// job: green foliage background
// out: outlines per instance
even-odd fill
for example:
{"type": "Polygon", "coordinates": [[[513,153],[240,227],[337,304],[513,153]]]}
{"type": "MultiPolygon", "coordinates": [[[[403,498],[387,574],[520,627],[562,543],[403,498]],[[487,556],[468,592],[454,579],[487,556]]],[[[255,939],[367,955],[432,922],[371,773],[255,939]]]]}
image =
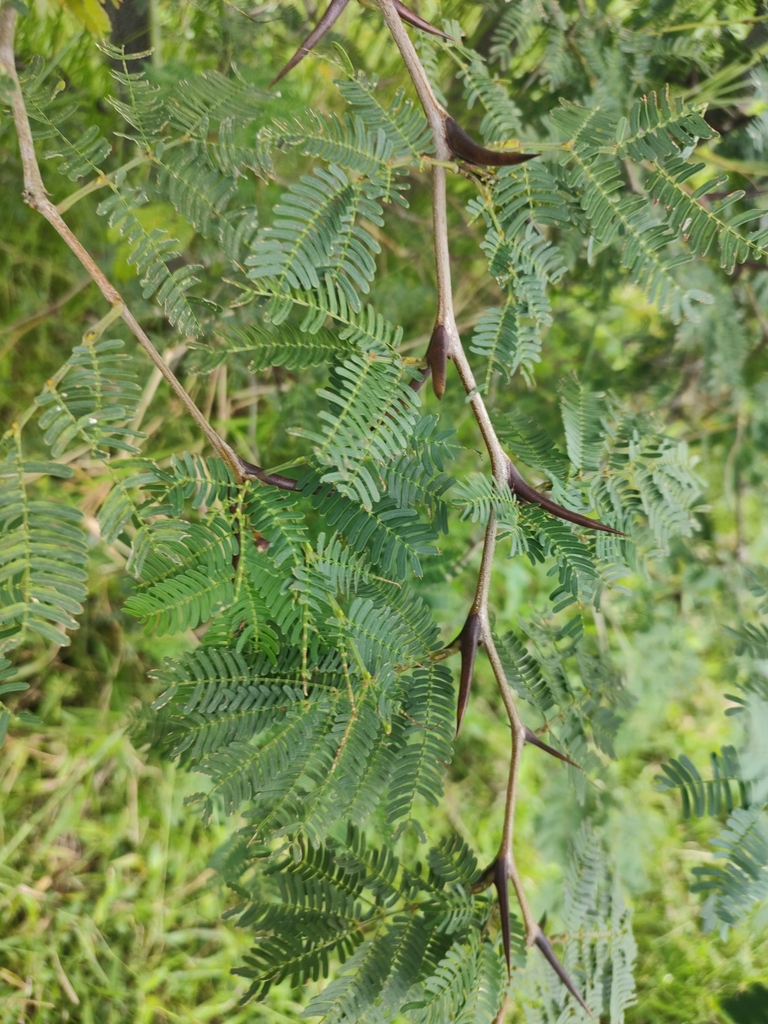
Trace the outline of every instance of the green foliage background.
{"type": "MultiPolygon", "coordinates": [[[[689,888],[714,863],[710,841],[722,831],[739,786],[705,790],[711,752],[736,747],[759,790],[768,737],[765,610],[768,320],[765,263],[751,257],[729,277],[713,258],[676,268],[678,289],[697,310],[694,322],[681,316],[684,298],[652,305],[600,238],[566,256],[566,276],[552,272],[540,359],[521,350],[521,375],[488,374],[489,398],[514,452],[515,424],[531,416],[567,447],[558,407],[562,382],[575,372],[587,391],[608,392],[633,413],[657,416],[668,436],[686,444],[700,492],[693,531],[676,537],[647,573],[625,577],[586,623],[596,681],[607,652],[624,684],[611,708],[587,709],[597,747],[588,784],[530,750],[525,756],[515,848],[536,912],[549,914],[553,935],[564,926],[563,883],[571,840],[587,817],[600,828],[635,918],[637,1004],[626,1013],[633,1024],[759,1021],[738,994],[768,984],[768,920],[764,901],[727,934],[702,931],[702,899],[689,888]]],[[[126,572],[126,545],[100,541],[94,515],[106,486],[94,459],[64,443],[74,475],[45,481],[45,497],[83,508],[89,549],[86,610],[68,648],[31,639],[15,652],[7,678],[30,688],[2,694],[13,715],[0,759],[0,1021],[294,1021],[322,984],[273,986],[260,1004],[237,1005],[249,983],[229,973],[252,945],[249,933],[221,915],[236,905],[221,845],[240,823],[213,810],[207,825],[184,801],[203,784],[141,743],[145,709],[164,687],[151,676],[165,658],[194,650],[200,640],[192,628],[170,638],[148,634],[128,611],[146,601],[126,572]]],[[[432,21],[455,18],[507,81],[525,122],[539,125],[561,97],[622,105],[629,92],[622,52],[644,68],[643,89],[661,89],[666,81],[687,101],[708,104],[707,120],[720,136],[700,143],[694,188],[724,173],[707,204],[738,188],[761,211],[768,174],[768,36],[762,4],[748,3],[486,4],[448,1],[421,5],[432,21]]],[[[19,201],[21,175],[11,122],[0,123],[0,401],[4,424],[18,419],[104,310],[96,290],[50,228],[19,201]]],[[[101,190],[74,203],[65,215],[162,350],[176,347],[209,312],[174,290],[194,263],[202,283],[192,291],[226,308],[236,293],[222,278],[249,225],[214,226],[205,209],[152,199],[136,213],[143,229],[168,231],[171,281],[164,311],[135,278],[154,266],[131,255],[130,226],[101,190]]],[[[319,333],[317,357],[298,373],[287,360],[275,371],[269,349],[175,351],[184,384],[238,451],[274,466],[305,452],[327,378],[319,333]]],[[[302,5],[201,2],[156,4],[155,51],[147,77],[165,89],[201,73],[239,76],[262,89],[301,39],[308,15],[302,5]]],[[[70,12],[40,1],[18,24],[18,55],[25,66],[38,54],[62,88],[52,115],[43,174],[56,202],[77,191],[78,168],[56,140],[69,97],[78,99],[68,121],[73,138],[94,124],[116,149],[107,170],[133,157],[119,113],[122,94],[106,59],[70,12]]],[[[508,732],[490,673],[480,657],[472,702],[436,808],[422,800],[417,818],[433,845],[454,831],[487,863],[495,854],[507,776],[508,732]]],[[[313,166],[306,110],[343,112],[330,59],[307,59],[231,142],[230,158],[244,161],[239,201],[254,204],[264,225],[283,187],[313,166]],[[276,116],[284,127],[272,177],[260,127],[276,116]]],[[[456,430],[462,453],[449,472],[463,482],[449,495],[450,532],[440,540],[441,558],[424,558],[421,592],[450,641],[465,617],[478,566],[480,487],[470,474],[486,471],[468,404],[453,381],[440,408],[430,395],[425,410],[456,430]]],[[[427,171],[414,171],[407,210],[388,206],[385,230],[369,210],[369,231],[381,246],[370,301],[403,330],[402,351],[420,356],[431,331],[434,299],[427,171]]],[[[482,253],[483,221],[466,219],[471,184],[455,177],[450,186],[457,315],[466,336],[500,295],[482,253]]],[[[166,466],[175,452],[202,453],[202,440],[119,327],[108,335],[123,337],[153,455],[166,466]]],[[[517,557],[497,565],[492,600],[499,635],[544,612],[553,583],[545,566],[517,557]]],[[[333,33],[355,65],[376,73],[393,93],[403,76],[378,14],[352,4],[333,33]]],[[[422,39],[421,53],[463,125],[492,142],[507,136],[489,113],[484,123],[470,75],[422,39]]],[[[425,856],[413,830],[395,842],[403,857],[425,856]]],[[[729,772],[725,750],[714,770],[729,772]]],[[[343,59],[324,43],[325,58],[343,59]]]]}

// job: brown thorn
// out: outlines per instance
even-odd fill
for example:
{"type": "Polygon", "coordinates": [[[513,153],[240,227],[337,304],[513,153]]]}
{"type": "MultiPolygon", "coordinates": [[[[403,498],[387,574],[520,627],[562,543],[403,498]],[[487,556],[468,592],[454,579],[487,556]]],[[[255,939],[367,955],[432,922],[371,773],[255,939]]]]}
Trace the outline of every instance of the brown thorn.
{"type": "Polygon", "coordinates": [[[508,977],[511,977],[511,940],[510,907],[508,885],[509,872],[506,858],[497,858],[494,867],[494,873],[493,882],[496,888],[498,896],[500,919],[504,951],[508,973],[508,977]]]}
{"type": "Polygon", "coordinates": [[[516,165],[527,161],[539,155],[505,151],[493,151],[482,146],[473,140],[457,123],[451,116],[445,116],[445,128],[446,142],[454,155],[468,163],[481,166],[497,166],[516,165]]]}
{"type": "Polygon", "coordinates": [[[293,491],[298,491],[297,481],[291,478],[285,477],[279,474],[272,474],[268,473],[260,467],[238,456],[239,465],[244,479],[255,479],[265,484],[272,485],[284,490],[293,491]]]}
{"type": "Polygon", "coordinates": [[[328,7],[314,28],[287,63],[269,85],[269,90],[302,60],[317,44],[331,28],[347,5],[350,0],[331,0],[328,7]]]}
{"type": "Polygon", "coordinates": [[[543,741],[531,730],[525,726],[525,741],[543,750],[553,756],[567,763],[580,770],[581,766],[543,741]]]}
{"type": "Polygon", "coordinates": [[[438,322],[434,328],[426,354],[426,360],[432,375],[434,394],[441,401],[446,388],[447,364],[449,342],[447,330],[443,324],[438,322]]]}
{"type": "Polygon", "coordinates": [[[423,31],[443,38],[452,42],[452,37],[423,19],[417,14],[408,8],[399,0],[393,0],[396,9],[402,20],[423,31]]]}
{"type": "Polygon", "coordinates": [[[475,659],[480,639],[482,626],[479,614],[472,610],[467,618],[459,636],[459,642],[461,657],[461,668],[459,692],[457,706],[457,718],[456,735],[458,735],[469,701],[475,659]]]}
{"type": "Polygon", "coordinates": [[[604,524],[598,520],[594,520],[565,508],[556,503],[530,486],[510,461],[508,468],[508,485],[513,494],[522,502],[537,504],[546,511],[559,518],[586,528],[625,537],[625,533],[604,524]]]}
{"type": "Polygon", "coordinates": [[[585,1011],[593,1018],[594,1016],[576,987],[555,954],[547,937],[540,929],[534,941],[535,943],[569,992],[571,993],[585,1011]]]}

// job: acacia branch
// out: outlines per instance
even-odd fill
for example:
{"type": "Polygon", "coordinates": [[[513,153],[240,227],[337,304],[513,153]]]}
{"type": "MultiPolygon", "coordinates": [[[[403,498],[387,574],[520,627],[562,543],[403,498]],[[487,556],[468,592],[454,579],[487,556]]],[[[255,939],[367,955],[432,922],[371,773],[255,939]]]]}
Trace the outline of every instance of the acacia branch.
{"type": "MultiPolygon", "coordinates": [[[[514,886],[525,924],[527,943],[533,943],[539,930],[528,906],[515,863],[513,849],[514,814],[517,795],[520,759],[525,739],[525,729],[518,712],[491,634],[488,606],[490,583],[497,536],[496,514],[491,510],[484,541],[482,560],[474,602],[462,633],[462,683],[459,702],[459,722],[467,701],[472,666],[478,641],[485,646],[511,726],[512,745],[503,834],[497,862],[503,864],[514,886]]],[[[454,316],[447,215],[445,167],[435,164],[432,169],[433,224],[438,300],[437,322],[432,344],[438,332],[447,334],[447,355],[454,363],[471,405],[491,461],[493,476],[498,487],[507,487],[510,462],[499,441],[462,345],[454,316]]],[[[438,160],[449,160],[452,152],[447,140],[446,125],[447,115],[435,97],[417,53],[402,23],[392,0],[378,0],[379,6],[403,58],[432,130],[438,160]]]]}
{"type": "Polygon", "coordinates": [[[50,201],[39,168],[29,121],[15,66],[14,39],[17,11],[6,4],[0,11],[0,65],[9,77],[13,86],[11,101],[23,169],[24,186],[23,197],[25,202],[43,216],[76,256],[109,304],[115,309],[209,442],[217,454],[229,467],[237,480],[256,479],[287,489],[296,489],[295,481],[265,473],[262,469],[243,460],[216,432],[158,351],[124,302],[120,294],[68,226],[56,206],[50,201]]]}
{"type": "MultiPolygon", "coordinates": [[[[438,162],[432,165],[433,226],[438,300],[437,318],[426,360],[441,398],[447,359],[453,360],[470,403],[491,461],[493,477],[497,488],[509,487],[522,500],[542,504],[550,512],[584,525],[611,530],[559,507],[525,484],[501,445],[467,359],[456,324],[453,302],[447,215],[445,163],[455,155],[482,164],[490,153],[470,140],[437,101],[417,53],[398,14],[394,0],[376,0],[397,45],[420,100],[432,132],[438,162]]],[[[511,945],[508,882],[512,883],[523,919],[527,945],[536,944],[569,990],[589,1014],[586,1004],[555,956],[544,933],[531,913],[514,857],[513,839],[520,764],[526,733],[491,632],[488,605],[493,562],[497,537],[497,518],[492,508],[484,537],[482,561],[473,605],[458,639],[462,657],[458,715],[458,726],[467,704],[477,644],[484,644],[511,727],[511,750],[502,839],[497,857],[480,879],[478,887],[494,884],[498,892],[504,949],[509,971],[511,967],[511,945]]],[[[529,156],[521,155],[500,162],[519,162],[529,156]]]]}

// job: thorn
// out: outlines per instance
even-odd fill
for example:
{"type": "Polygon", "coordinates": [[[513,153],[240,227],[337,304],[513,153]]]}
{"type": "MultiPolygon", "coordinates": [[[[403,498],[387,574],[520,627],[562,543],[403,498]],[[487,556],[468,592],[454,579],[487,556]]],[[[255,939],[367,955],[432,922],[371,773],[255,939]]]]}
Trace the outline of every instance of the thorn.
{"type": "Polygon", "coordinates": [[[559,505],[527,484],[522,476],[510,460],[508,472],[508,483],[510,490],[521,502],[537,504],[546,511],[559,518],[587,528],[620,536],[628,536],[622,532],[604,524],[598,520],[594,520],[565,508],[559,505]]]}
{"type": "Polygon", "coordinates": [[[506,962],[509,974],[511,977],[511,920],[508,885],[509,875],[509,870],[506,858],[498,855],[494,861],[485,869],[475,883],[471,885],[470,891],[474,893],[480,893],[492,885],[496,888],[498,897],[502,935],[506,962]]]}
{"type": "Polygon", "coordinates": [[[594,1019],[594,1016],[576,987],[555,954],[547,937],[540,929],[534,941],[564,985],[590,1017],[594,1019]]]}
{"type": "Polygon", "coordinates": [[[481,892],[492,885],[496,888],[498,897],[502,935],[506,962],[509,976],[511,973],[511,943],[510,908],[508,886],[509,873],[506,858],[499,855],[483,872],[478,879],[470,888],[473,893],[481,892]]]}
{"type": "Polygon", "coordinates": [[[348,4],[349,0],[331,0],[328,7],[313,30],[300,46],[288,62],[268,86],[269,90],[302,60],[328,32],[348,4]]]}
{"type": "Polygon", "coordinates": [[[468,163],[481,166],[491,166],[516,165],[527,161],[539,155],[498,151],[493,151],[482,146],[473,140],[457,123],[452,117],[446,115],[445,124],[446,141],[453,154],[468,163]]]}
{"type": "Polygon", "coordinates": [[[272,485],[284,490],[294,491],[298,490],[298,484],[296,480],[277,474],[270,474],[260,467],[246,460],[239,456],[236,456],[241,471],[246,479],[256,479],[265,484],[272,485]]]}
{"type": "Polygon", "coordinates": [[[479,614],[475,612],[470,612],[459,635],[461,662],[460,684],[457,707],[457,718],[456,735],[458,735],[468,705],[474,665],[481,632],[481,622],[479,614]]]}
{"type": "Polygon", "coordinates": [[[509,979],[511,976],[511,939],[510,910],[508,884],[508,868],[506,858],[499,858],[495,861],[494,872],[494,884],[497,889],[503,944],[509,979]]]}
{"type": "Polygon", "coordinates": [[[448,351],[448,335],[444,325],[438,322],[434,327],[426,355],[426,360],[432,374],[434,394],[441,401],[445,391],[448,351]]]}
{"type": "Polygon", "coordinates": [[[525,741],[543,750],[553,756],[567,763],[580,770],[581,766],[543,741],[531,730],[525,726],[525,741]]]}
{"type": "Polygon", "coordinates": [[[451,36],[427,22],[414,12],[409,9],[399,0],[394,0],[394,5],[402,20],[421,30],[448,40],[453,41],[451,36]]]}

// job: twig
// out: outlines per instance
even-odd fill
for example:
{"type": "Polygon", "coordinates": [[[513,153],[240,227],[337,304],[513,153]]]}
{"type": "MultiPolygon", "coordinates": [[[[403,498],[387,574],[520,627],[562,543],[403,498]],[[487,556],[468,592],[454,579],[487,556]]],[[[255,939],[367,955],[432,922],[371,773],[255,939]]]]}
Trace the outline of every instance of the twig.
{"type": "Polygon", "coordinates": [[[15,66],[14,39],[17,11],[6,4],[0,11],[0,63],[14,86],[11,99],[14,120],[19,143],[24,179],[23,199],[45,218],[77,257],[106,300],[117,312],[162,375],[216,452],[229,467],[238,481],[252,477],[288,489],[295,489],[295,482],[269,474],[242,459],[219,435],[199,409],[160,354],[123,301],[121,296],[65,222],[56,206],[49,199],[40,172],[27,113],[15,66]]]}

